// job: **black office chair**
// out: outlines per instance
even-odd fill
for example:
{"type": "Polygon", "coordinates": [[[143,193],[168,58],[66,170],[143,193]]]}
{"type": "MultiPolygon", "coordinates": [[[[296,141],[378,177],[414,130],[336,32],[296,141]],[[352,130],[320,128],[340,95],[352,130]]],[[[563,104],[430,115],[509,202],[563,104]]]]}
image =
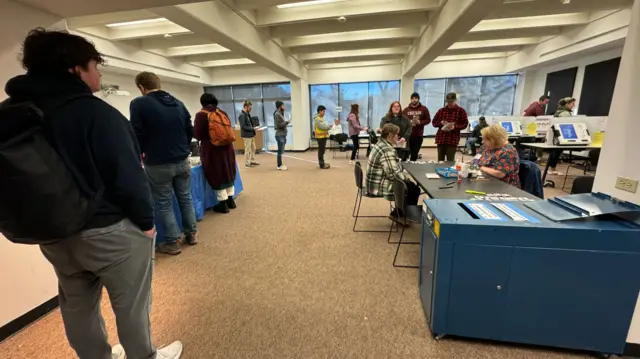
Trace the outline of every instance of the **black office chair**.
{"type": "MultiPolygon", "coordinates": [[[[380,199],[385,197],[380,196],[372,195],[366,192],[363,185],[364,176],[361,164],[358,160],[354,167],[355,180],[357,188],[356,200],[354,204],[354,207],[352,215],[355,218],[353,228],[354,232],[381,233],[386,233],[386,230],[356,230],[357,222],[359,218],[386,218],[389,216],[363,216],[359,214],[362,201],[363,197],[380,199]]],[[[391,211],[391,202],[389,205],[391,211]]],[[[396,225],[396,232],[398,230],[396,225]]],[[[392,229],[393,227],[393,221],[392,223],[392,229]]]]}
{"type": "Polygon", "coordinates": [[[575,179],[572,186],[571,193],[572,194],[591,193],[594,183],[595,177],[591,176],[583,176],[575,179]]]}
{"type": "Polygon", "coordinates": [[[394,180],[393,187],[395,208],[393,211],[394,220],[390,228],[388,238],[388,243],[393,244],[397,244],[392,266],[399,268],[419,268],[418,266],[412,265],[399,265],[396,263],[399,250],[401,244],[409,244],[413,245],[420,244],[420,242],[402,242],[405,229],[409,222],[418,223],[422,223],[422,206],[416,205],[407,205],[406,202],[408,189],[405,182],[396,178],[394,180]],[[396,232],[398,226],[402,226],[402,228],[398,242],[391,242],[391,235],[394,221],[396,224],[396,232]]]}
{"type": "Polygon", "coordinates": [[[346,152],[345,148],[345,144],[349,141],[349,137],[346,133],[340,133],[329,137],[332,142],[331,148],[333,153],[333,159],[337,158],[336,157],[336,144],[338,144],[337,148],[339,151],[346,152]]]}
{"type": "Polygon", "coordinates": [[[598,163],[601,149],[591,149],[588,153],[588,157],[583,159],[584,161],[573,164],[568,164],[563,183],[562,190],[564,190],[567,181],[568,173],[571,168],[575,168],[583,171],[583,175],[587,175],[588,172],[596,172],[598,163]]]}

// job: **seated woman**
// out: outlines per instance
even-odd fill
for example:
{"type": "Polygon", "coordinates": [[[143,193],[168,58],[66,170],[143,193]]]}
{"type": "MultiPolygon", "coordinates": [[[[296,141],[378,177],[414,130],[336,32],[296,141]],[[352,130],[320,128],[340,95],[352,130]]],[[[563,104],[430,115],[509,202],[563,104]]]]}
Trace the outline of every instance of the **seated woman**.
{"type": "MultiPolygon", "coordinates": [[[[398,162],[395,148],[398,142],[398,136],[400,131],[399,127],[393,124],[385,124],[381,130],[381,134],[377,143],[373,146],[368,160],[368,164],[366,174],[366,190],[370,195],[383,197],[389,201],[394,201],[393,186],[393,182],[395,178],[405,181],[408,189],[406,205],[417,205],[420,193],[418,186],[409,180],[403,171],[398,162]]],[[[393,212],[390,217],[395,217],[393,212]]],[[[404,214],[398,213],[401,217],[404,214]]]]}
{"type": "Polygon", "coordinates": [[[486,127],[481,131],[482,137],[482,142],[484,146],[484,151],[479,161],[480,170],[484,173],[519,188],[521,187],[519,177],[519,157],[516,148],[508,142],[508,135],[505,129],[499,124],[495,124],[486,127]]]}

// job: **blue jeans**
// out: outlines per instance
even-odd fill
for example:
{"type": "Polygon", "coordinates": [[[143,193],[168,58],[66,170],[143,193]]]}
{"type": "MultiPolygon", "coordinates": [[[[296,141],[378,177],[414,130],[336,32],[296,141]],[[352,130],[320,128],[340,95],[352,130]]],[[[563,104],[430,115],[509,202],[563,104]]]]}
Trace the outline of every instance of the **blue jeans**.
{"type": "Polygon", "coordinates": [[[286,143],[286,136],[276,136],[276,140],[278,148],[277,153],[277,166],[280,167],[282,166],[282,155],[283,155],[286,143]]]}
{"type": "Polygon", "coordinates": [[[177,224],[176,218],[173,209],[173,198],[174,190],[180,209],[182,220],[183,231],[186,235],[197,231],[195,212],[190,190],[190,182],[191,168],[188,160],[175,163],[153,166],[144,165],[148,177],[155,204],[157,219],[165,231],[164,238],[158,242],[174,243],[180,238],[181,232],[177,224]]]}
{"type": "Polygon", "coordinates": [[[478,142],[478,138],[474,137],[468,137],[467,139],[466,146],[472,155],[476,155],[476,143],[478,142]]]}

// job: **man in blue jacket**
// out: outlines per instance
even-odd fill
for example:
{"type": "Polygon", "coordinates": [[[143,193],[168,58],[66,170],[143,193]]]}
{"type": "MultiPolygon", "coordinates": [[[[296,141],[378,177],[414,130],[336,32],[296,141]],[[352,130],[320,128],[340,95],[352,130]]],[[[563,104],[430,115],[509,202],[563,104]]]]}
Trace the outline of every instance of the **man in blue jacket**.
{"type": "Polygon", "coordinates": [[[190,115],[183,103],[168,93],[162,90],[160,80],[157,75],[149,72],[142,72],[136,76],[135,83],[143,96],[134,99],[130,105],[130,120],[135,131],[144,161],[146,172],[154,199],[158,219],[165,232],[164,238],[160,239],[159,250],[164,253],[175,255],[182,253],[178,241],[181,235],[173,210],[173,196],[174,192],[179,203],[185,240],[189,245],[197,244],[197,231],[195,214],[190,189],[190,180],[191,168],[188,159],[190,152],[190,144],[193,137],[193,127],[190,115]]]}

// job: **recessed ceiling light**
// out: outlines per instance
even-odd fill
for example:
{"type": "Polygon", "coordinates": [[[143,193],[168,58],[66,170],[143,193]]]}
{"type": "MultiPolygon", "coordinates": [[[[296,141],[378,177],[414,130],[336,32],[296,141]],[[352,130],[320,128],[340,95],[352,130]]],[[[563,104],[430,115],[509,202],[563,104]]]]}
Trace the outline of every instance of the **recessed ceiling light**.
{"type": "Polygon", "coordinates": [[[167,20],[166,18],[155,18],[153,19],[148,19],[132,21],[127,22],[123,22],[107,24],[106,26],[109,27],[118,27],[134,25],[138,25],[152,23],[168,21],[167,20]]]}
{"type": "Polygon", "coordinates": [[[316,5],[332,3],[341,1],[345,1],[343,0],[315,0],[311,1],[304,1],[300,2],[277,5],[277,8],[282,9],[287,8],[300,7],[305,6],[316,5]]]}

